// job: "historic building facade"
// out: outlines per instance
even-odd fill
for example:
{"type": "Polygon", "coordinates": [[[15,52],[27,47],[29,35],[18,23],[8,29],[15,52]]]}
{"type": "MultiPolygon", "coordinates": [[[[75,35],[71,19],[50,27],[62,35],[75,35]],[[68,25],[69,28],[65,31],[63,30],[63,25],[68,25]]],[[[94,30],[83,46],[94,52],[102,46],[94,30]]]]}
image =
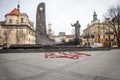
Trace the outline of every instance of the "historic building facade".
{"type": "Polygon", "coordinates": [[[112,32],[113,32],[112,29],[111,30],[109,26],[111,26],[107,24],[107,21],[109,21],[109,19],[105,19],[105,21],[103,22],[99,22],[101,21],[97,19],[97,15],[96,12],[94,12],[93,19],[91,22],[91,24],[88,24],[86,29],[83,30],[83,32],[82,37],[83,37],[82,41],[83,45],[93,45],[97,43],[100,43],[103,47],[107,46],[111,46],[115,45],[116,42],[115,37],[112,32]]]}
{"type": "Polygon", "coordinates": [[[20,13],[19,6],[18,6],[17,10],[16,8],[14,9],[9,13],[5,15],[5,21],[1,21],[0,24],[0,44],[5,44],[9,45],[14,44],[35,44],[35,30],[33,26],[34,26],[33,22],[29,20],[29,18],[27,14],[25,13],[20,13]]]}

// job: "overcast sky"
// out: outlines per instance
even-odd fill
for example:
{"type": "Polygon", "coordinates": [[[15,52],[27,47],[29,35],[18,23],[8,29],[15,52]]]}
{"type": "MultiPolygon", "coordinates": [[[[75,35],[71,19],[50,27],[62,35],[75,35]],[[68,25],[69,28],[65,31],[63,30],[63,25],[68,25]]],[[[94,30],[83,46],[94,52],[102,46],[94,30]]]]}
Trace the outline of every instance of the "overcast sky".
{"type": "MultiPolygon", "coordinates": [[[[95,10],[98,16],[98,20],[99,18],[102,22],[103,16],[107,11],[110,7],[120,4],[120,0],[19,0],[20,6],[20,9],[21,13],[27,13],[31,21],[34,21],[34,25],[36,22],[35,23],[36,17],[36,10],[39,3],[44,2],[46,3],[46,24],[47,26],[49,22],[50,23],[52,24],[52,29],[53,29],[55,34],[58,34],[60,32],[66,32],[66,34],[71,34],[71,32],[73,28],[71,25],[71,23],[74,24],[78,19],[81,26],[81,31],[87,27],[87,24],[91,22],[93,18],[93,13],[95,10]]],[[[12,10],[17,7],[18,1],[18,0],[0,0],[0,21],[5,20],[5,14],[9,13],[12,10]]]]}

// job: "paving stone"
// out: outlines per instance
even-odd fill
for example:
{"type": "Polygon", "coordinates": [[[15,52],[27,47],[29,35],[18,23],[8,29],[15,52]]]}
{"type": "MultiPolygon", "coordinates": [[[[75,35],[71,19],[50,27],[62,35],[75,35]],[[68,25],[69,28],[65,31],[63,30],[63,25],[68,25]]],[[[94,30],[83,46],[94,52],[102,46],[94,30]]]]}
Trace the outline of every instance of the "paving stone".
{"type": "Polygon", "coordinates": [[[85,57],[81,57],[78,59],[60,58],[45,58],[44,53],[28,53],[30,54],[24,53],[12,53],[0,54],[0,80],[119,80],[120,78],[120,57],[120,49],[115,49],[117,50],[101,51],[82,51],[85,53],[90,54],[93,56],[85,57]]]}

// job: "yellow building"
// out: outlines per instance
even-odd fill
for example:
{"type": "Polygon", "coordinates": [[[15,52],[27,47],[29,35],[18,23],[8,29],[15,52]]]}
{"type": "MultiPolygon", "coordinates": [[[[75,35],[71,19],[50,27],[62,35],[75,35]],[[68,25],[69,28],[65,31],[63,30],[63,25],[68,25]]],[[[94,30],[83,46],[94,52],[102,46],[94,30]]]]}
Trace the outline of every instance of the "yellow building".
{"type": "Polygon", "coordinates": [[[3,42],[2,35],[3,35],[2,32],[2,26],[0,24],[0,44],[1,46],[3,42]]]}
{"type": "Polygon", "coordinates": [[[91,45],[91,46],[97,43],[100,43],[103,47],[107,46],[111,46],[115,44],[116,42],[115,37],[114,37],[112,29],[110,29],[110,28],[106,23],[108,19],[107,18],[104,22],[100,22],[100,20],[97,20],[97,15],[95,11],[94,13],[93,18],[93,22],[92,20],[91,24],[88,24],[86,29],[83,30],[83,35],[82,33],[83,38],[82,41],[83,45],[91,45]]]}
{"type": "Polygon", "coordinates": [[[14,44],[35,44],[35,30],[33,26],[33,22],[30,21],[28,15],[24,13],[20,13],[19,7],[17,10],[16,8],[14,9],[9,13],[5,15],[5,21],[1,21],[0,24],[0,44],[5,44],[9,45],[14,44]]]}

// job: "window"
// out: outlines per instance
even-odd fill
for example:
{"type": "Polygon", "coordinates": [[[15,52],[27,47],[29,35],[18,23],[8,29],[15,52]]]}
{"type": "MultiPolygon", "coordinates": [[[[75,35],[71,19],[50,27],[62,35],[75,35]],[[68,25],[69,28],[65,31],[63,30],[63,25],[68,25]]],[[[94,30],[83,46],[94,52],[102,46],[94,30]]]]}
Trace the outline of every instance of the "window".
{"type": "Polygon", "coordinates": [[[10,18],[9,23],[12,23],[12,19],[11,20],[10,18]]]}
{"type": "Polygon", "coordinates": [[[21,18],[21,23],[23,23],[23,18],[21,18]]]}
{"type": "Polygon", "coordinates": [[[0,28],[0,35],[2,31],[0,28]]]}
{"type": "Polygon", "coordinates": [[[30,30],[29,33],[30,34],[31,34],[30,30]]]}
{"type": "Polygon", "coordinates": [[[16,24],[18,24],[18,20],[16,20],[16,24]]]}

